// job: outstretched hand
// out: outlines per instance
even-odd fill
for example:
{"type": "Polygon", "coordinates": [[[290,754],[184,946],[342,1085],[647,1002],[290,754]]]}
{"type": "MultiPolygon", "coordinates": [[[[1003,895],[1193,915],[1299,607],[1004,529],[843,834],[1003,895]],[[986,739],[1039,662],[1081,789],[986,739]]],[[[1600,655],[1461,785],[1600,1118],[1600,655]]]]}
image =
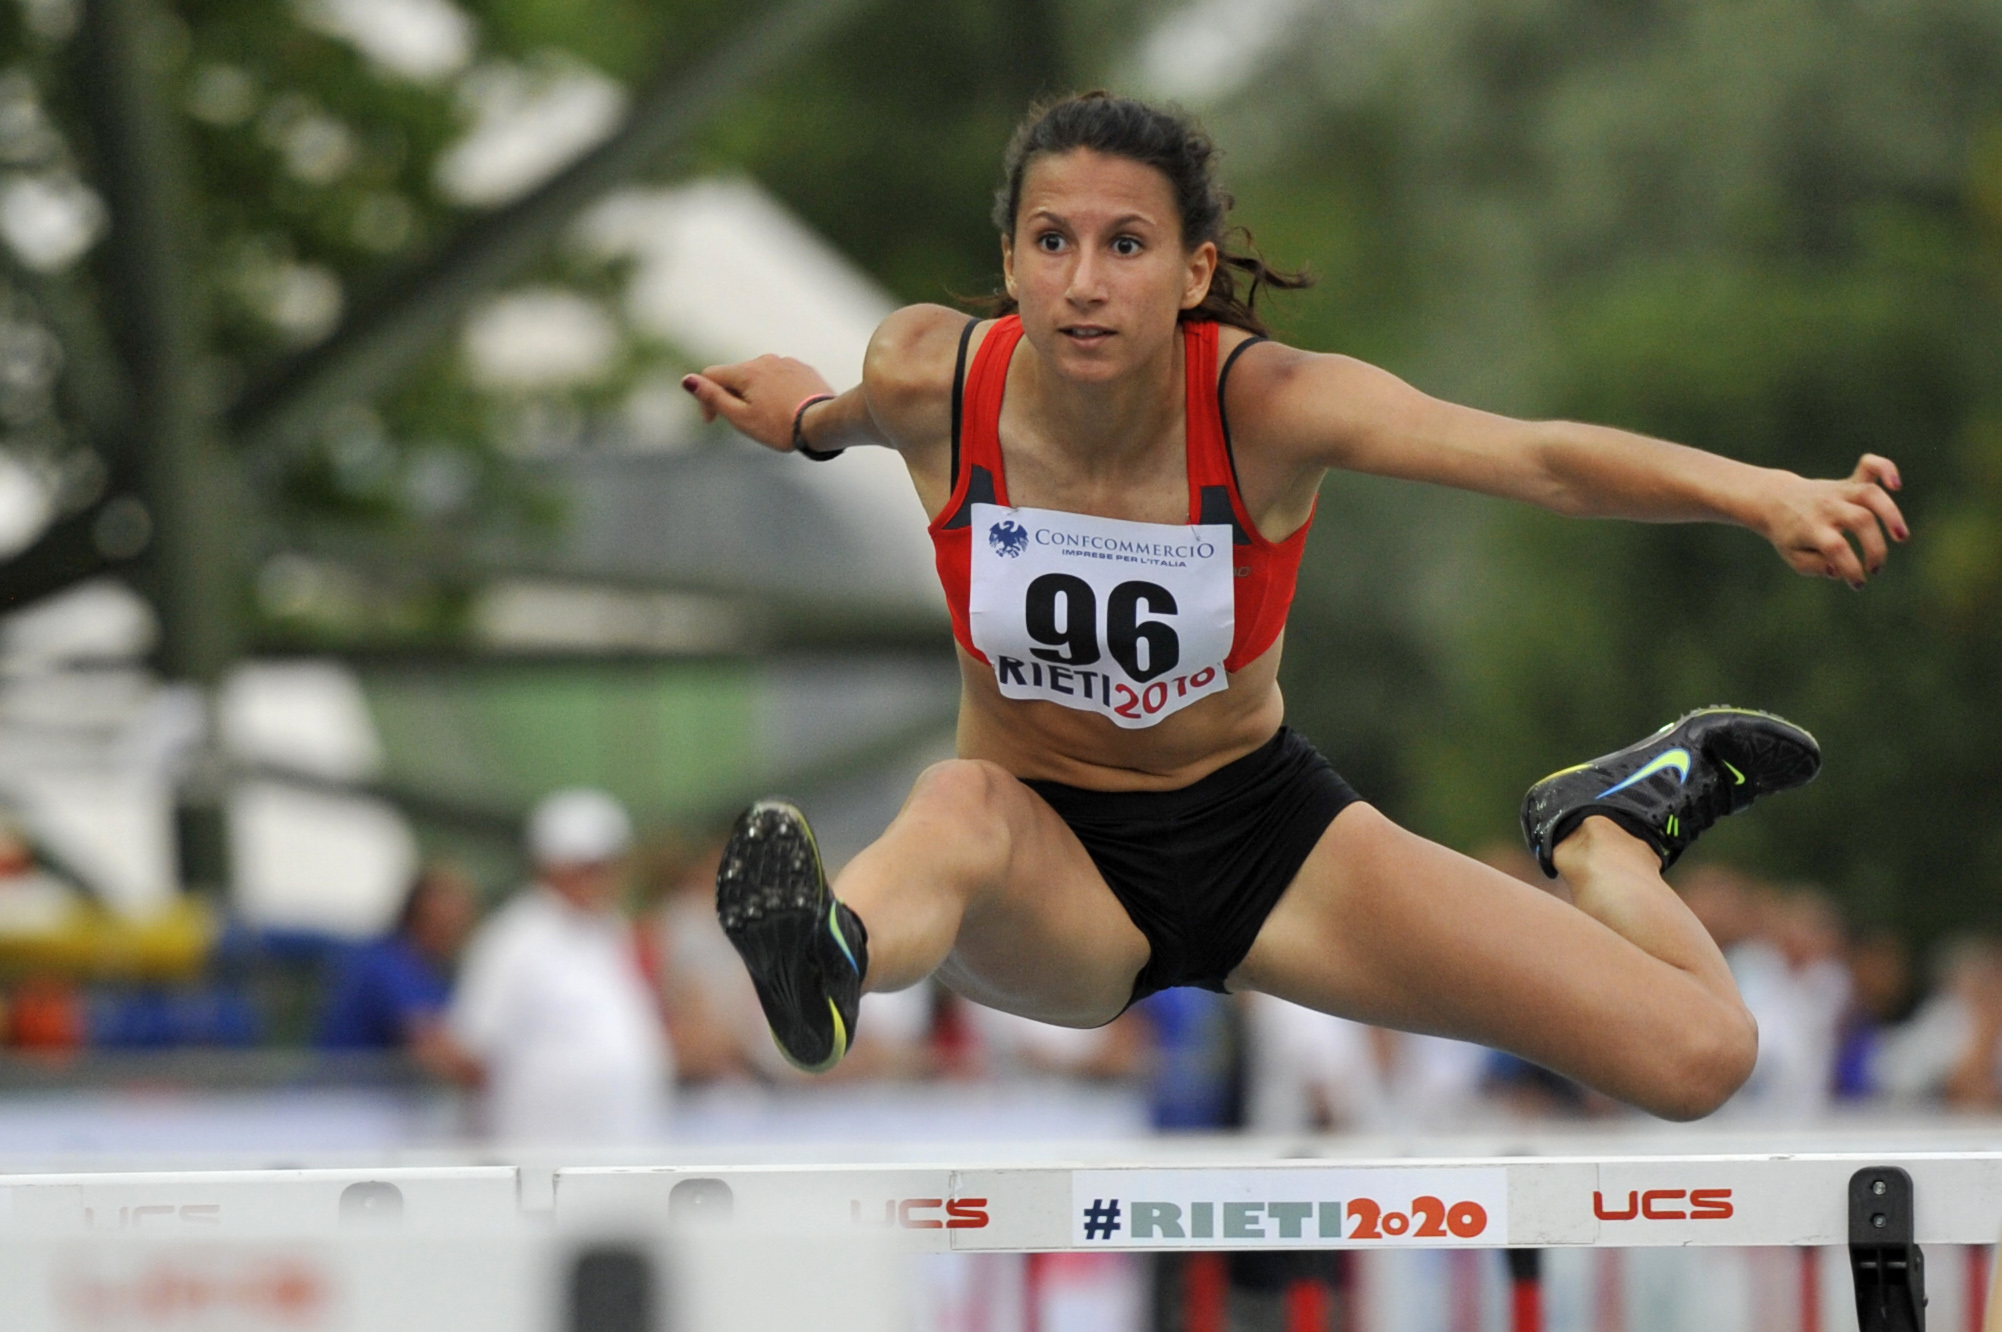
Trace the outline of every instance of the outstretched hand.
{"type": "Polygon", "coordinates": [[[684,376],[682,387],[696,398],[706,422],[721,417],[743,434],[776,451],[791,452],[794,412],[805,398],[832,391],[824,378],[810,366],[796,359],[768,354],[746,362],[706,368],[702,373],[684,376]]]}
{"type": "Polygon", "coordinates": [[[1887,539],[1902,542],[1910,538],[1908,527],[1890,493],[1902,488],[1896,464],[1882,457],[1866,453],[1847,480],[1811,480],[1790,476],[1771,498],[1762,530],[1784,559],[1800,574],[1841,579],[1858,589],[1885,564],[1888,553],[1887,539]]]}

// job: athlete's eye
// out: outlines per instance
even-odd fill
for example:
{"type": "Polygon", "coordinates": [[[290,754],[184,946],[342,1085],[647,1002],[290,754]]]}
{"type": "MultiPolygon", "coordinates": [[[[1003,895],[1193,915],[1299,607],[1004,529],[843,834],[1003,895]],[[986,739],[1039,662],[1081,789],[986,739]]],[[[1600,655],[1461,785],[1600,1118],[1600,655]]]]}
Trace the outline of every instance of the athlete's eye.
{"type": "Polygon", "coordinates": [[[1114,252],[1122,257],[1131,257],[1139,253],[1143,247],[1141,243],[1137,238],[1130,236],[1122,236],[1115,239],[1112,246],[1114,252]]]}
{"type": "Polygon", "coordinates": [[[1038,236],[1035,243],[1042,250],[1049,253],[1056,253],[1062,249],[1064,242],[1062,235],[1055,232],[1045,232],[1038,236]]]}

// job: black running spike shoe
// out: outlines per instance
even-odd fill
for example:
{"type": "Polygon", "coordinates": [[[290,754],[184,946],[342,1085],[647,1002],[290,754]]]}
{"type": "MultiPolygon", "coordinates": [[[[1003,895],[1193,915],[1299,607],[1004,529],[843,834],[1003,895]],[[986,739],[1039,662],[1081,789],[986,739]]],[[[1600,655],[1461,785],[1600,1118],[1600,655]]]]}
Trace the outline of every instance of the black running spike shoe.
{"type": "Polygon", "coordinates": [[[789,1062],[807,1072],[826,1072],[842,1059],[854,1038],[862,980],[867,968],[866,933],[858,917],[832,895],[812,832],[799,808],[784,800],[770,799],[756,802],[737,819],[723,853],[717,876],[717,910],[722,927],[746,964],[778,1048],[789,1062]]]}
{"type": "Polygon", "coordinates": [[[1805,784],[1817,774],[1821,759],[1818,743],[1806,730],[1769,713],[1720,706],[1696,710],[1632,746],[1541,779],[1527,791],[1521,811],[1521,825],[1529,847],[1547,876],[1556,877],[1553,849],[1589,815],[1604,815],[1655,848],[1665,870],[1717,819],[1747,808],[1756,798],[1805,784]]]}

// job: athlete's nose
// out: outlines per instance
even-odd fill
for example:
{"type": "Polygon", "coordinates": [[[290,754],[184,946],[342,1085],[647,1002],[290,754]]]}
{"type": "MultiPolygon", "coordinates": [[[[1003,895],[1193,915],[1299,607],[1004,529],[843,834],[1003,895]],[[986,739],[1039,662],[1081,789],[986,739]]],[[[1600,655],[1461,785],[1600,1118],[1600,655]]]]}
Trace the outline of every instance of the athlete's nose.
{"type": "Polygon", "coordinates": [[[1080,246],[1077,252],[1078,256],[1072,268],[1065,297],[1072,303],[1078,305],[1090,305],[1102,303],[1106,298],[1102,261],[1091,246],[1080,246]]]}

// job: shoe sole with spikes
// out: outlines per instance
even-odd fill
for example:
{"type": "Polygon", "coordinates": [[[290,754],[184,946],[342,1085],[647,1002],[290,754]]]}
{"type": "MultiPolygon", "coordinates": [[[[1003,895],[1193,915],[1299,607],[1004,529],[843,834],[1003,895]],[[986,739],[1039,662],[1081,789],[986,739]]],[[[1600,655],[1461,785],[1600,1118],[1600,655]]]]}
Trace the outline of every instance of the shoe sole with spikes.
{"type": "Polygon", "coordinates": [[[839,1062],[853,1042],[866,956],[866,934],[859,919],[831,893],[816,842],[804,814],[788,801],[773,799],[756,802],[737,819],[724,850],[717,874],[717,907],[720,924],[747,967],[778,1048],[789,1062],[807,1072],[824,1072],[839,1062]]]}

